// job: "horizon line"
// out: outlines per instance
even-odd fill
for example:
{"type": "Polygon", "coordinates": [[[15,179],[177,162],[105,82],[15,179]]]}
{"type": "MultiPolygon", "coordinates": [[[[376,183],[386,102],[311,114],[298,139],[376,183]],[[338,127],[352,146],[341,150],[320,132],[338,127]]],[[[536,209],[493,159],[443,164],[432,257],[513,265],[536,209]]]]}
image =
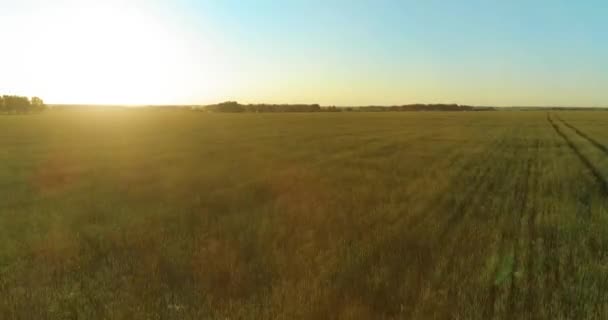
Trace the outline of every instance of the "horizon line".
{"type": "MultiPolygon", "coordinates": [[[[322,107],[352,108],[375,107],[392,107],[399,106],[422,105],[451,105],[466,106],[480,108],[570,108],[593,109],[601,109],[608,108],[608,106],[592,106],[560,105],[476,105],[453,103],[418,103],[396,104],[379,104],[357,105],[324,105],[316,103],[266,103],[262,102],[258,103],[236,103],[242,105],[314,105],[316,104],[322,107]]],[[[114,103],[110,104],[96,103],[48,103],[45,105],[52,107],[125,107],[129,108],[152,107],[201,107],[212,106],[227,102],[235,102],[237,101],[224,101],[222,102],[207,104],[122,104],[114,103]]]]}

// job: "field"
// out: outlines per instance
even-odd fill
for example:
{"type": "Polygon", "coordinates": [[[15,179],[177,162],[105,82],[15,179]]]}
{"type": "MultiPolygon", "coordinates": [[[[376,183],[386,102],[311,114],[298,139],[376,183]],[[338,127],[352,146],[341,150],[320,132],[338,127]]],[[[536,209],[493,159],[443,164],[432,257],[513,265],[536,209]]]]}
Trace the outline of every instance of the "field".
{"type": "Polygon", "coordinates": [[[531,318],[566,319],[601,318],[608,313],[608,146],[608,113],[538,111],[260,114],[220,114],[185,111],[90,110],[84,111],[49,111],[39,115],[0,116],[0,319],[387,319],[420,318],[500,319],[531,318]]]}

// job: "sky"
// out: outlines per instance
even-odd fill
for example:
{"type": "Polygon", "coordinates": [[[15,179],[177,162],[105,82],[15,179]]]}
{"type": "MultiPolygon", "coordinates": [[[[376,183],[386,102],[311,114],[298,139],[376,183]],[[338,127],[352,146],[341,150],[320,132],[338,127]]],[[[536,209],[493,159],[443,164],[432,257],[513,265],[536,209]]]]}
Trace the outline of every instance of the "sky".
{"type": "Polygon", "coordinates": [[[324,105],[391,105],[415,103],[453,103],[486,106],[608,106],[608,3],[599,0],[567,1],[559,0],[463,1],[313,0],[216,0],[212,1],[176,0],[0,0],[0,93],[42,97],[48,103],[95,104],[206,104],[230,100],[245,103],[318,103],[324,105]]]}

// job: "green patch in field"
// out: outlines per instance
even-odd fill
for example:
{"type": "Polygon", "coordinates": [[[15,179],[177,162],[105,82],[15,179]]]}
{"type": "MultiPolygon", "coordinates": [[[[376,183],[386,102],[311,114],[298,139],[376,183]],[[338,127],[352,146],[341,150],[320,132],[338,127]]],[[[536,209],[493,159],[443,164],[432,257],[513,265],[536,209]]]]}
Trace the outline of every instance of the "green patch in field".
{"type": "Polygon", "coordinates": [[[510,277],[513,272],[514,268],[514,257],[513,253],[510,253],[503,258],[499,266],[499,268],[496,277],[493,284],[498,286],[501,285],[510,277]]]}

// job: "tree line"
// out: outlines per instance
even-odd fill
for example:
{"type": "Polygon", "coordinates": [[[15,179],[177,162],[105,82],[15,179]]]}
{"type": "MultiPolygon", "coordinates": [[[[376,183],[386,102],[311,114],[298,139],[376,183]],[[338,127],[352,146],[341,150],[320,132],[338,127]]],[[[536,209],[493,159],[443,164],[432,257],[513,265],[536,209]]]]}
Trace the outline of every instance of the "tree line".
{"type": "Polygon", "coordinates": [[[14,95],[2,95],[0,98],[0,113],[25,113],[38,112],[43,111],[46,107],[42,99],[38,97],[32,97],[31,99],[27,97],[14,95]]]}
{"type": "Polygon", "coordinates": [[[233,101],[229,101],[213,105],[205,106],[203,110],[214,112],[315,112],[322,111],[320,106],[317,104],[250,104],[244,105],[233,101]]]}
{"type": "Polygon", "coordinates": [[[476,107],[467,105],[451,104],[407,104],[409,105],[391,106],[375,106],[357,107],[353,108],[353,111],[372,111],[376,112],[381,111],[483,111],[494,110],[494,108],[488,107],[476,107]]]}
{"type": "Polygon", "coordinates": [[[450,104],[414,104],[395,106],[374,106],[352,107],[334,107],[336,106],[322,107],[317,104],[240,104],[234,101],[228,101],[219,104],[209,105],[196,109],[211,112],[225,112],[229,113],[252,112],[375,112],[398,111],[488,111],[496,109],[489,107],[475,107],[466,105],[450,104]]]}

